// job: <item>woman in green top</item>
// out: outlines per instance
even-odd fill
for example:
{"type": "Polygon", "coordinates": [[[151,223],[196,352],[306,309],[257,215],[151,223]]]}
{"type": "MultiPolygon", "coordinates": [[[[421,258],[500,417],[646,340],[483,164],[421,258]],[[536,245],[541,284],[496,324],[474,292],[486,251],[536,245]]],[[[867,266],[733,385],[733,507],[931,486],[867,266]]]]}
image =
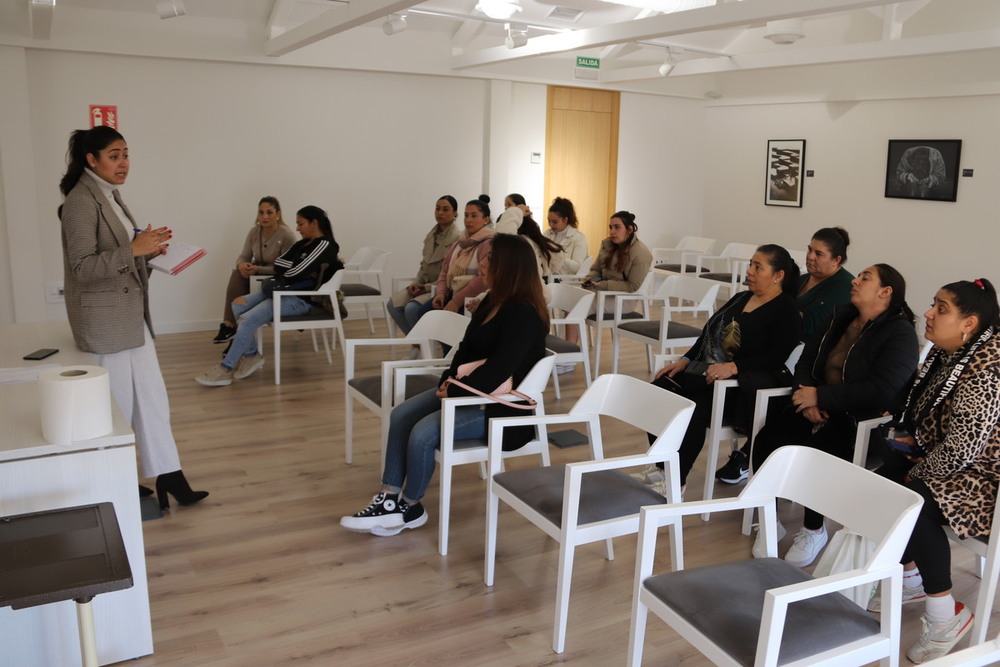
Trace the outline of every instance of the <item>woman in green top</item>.
{"type": "Polygon", "coordinates": [[[855,277],[842,266],[847,260],[847,248],[850,242],[847,231],[839,227],[820,228],[813,236],[807,248],[806,267],[806,274],[801,277],[797,297],[798,306],[803,320],[800,340],[804,341],[816,331],[837,305],[848,303],[850,299],[851,282],[855,277]]]}

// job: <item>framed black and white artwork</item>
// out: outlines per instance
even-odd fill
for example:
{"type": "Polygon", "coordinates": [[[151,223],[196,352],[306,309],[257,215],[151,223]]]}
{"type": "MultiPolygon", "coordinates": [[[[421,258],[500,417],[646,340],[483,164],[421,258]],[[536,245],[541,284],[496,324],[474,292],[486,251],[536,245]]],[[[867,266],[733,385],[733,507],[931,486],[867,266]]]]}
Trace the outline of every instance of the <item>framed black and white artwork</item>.
{"type": "Polygon", "coordinates": [[[957,198],[957,190],[962,140],[889,140],[885,188],[885,197],[955,202],[957,198]]]}
{"type": "Polygon", "coordinates": [[[765,204],[773,206],[802,207],[805,144],[805,140],[768,140],[767,145],[767,159],[766,166],[767,178],[765,194],[765,204]]]}

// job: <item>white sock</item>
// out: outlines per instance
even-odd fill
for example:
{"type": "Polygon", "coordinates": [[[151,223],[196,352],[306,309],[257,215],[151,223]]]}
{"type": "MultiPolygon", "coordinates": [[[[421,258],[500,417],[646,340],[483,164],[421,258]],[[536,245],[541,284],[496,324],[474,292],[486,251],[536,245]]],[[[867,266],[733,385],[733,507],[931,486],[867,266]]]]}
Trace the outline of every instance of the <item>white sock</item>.
{"type": "Polygon", "coordinates": [[[945,622],[951,619],[955,616],[955,600],[951,594],[943,596],[928,596],[926,599],[926,614],[933,622],[945,622]]]}
{"type": "Polygon", "coordinates": [[[905,571],[904,569],[903,582],[904,586],[910,588],[916,588],[922,586],[922,577],[918,569],[915,569],[911,571],[905,571]]]}

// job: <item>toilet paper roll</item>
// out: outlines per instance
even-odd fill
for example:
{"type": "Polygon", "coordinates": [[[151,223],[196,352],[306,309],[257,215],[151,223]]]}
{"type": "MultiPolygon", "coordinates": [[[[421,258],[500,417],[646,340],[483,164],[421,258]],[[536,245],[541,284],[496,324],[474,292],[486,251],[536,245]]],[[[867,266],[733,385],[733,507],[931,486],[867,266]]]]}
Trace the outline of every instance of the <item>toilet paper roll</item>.
{"type": "Polygon", "coordinates": [[[40,372],[38,376],[39,405],[43,438],[52,444],[67,445],[74,441],[90,439],[107,434],[113,429],[109,375],[107,369],[95,366],[84,366],[80,365],[47,369],[40,372]]]}

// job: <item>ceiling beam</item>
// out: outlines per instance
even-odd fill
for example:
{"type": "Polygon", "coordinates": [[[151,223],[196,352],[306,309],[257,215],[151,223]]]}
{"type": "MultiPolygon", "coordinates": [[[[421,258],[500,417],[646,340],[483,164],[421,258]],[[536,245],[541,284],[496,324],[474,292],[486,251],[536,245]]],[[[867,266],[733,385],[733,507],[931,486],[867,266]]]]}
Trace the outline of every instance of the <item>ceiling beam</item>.
{"type": "Polygon", "coordinates": [[[646,40],[704,31],[736,28],[779,19],[811,16],[860,9],[885,4],[885,0],[746,0],[742,2],[731,2],[704,8],[657,16],[615,24],[532,38],[526,46],[511,50],[502,45],[452,57],[452,69],[463,69],[548,54],[598,47],[625,42],[646,40]]]}
{"type": "Polygon", "coordinates": [[[348,4],[333,7],[314,19],[288,30],[277,36],[268,38],[265,43],[264,53],[269,56],[280,56],[326,38],[410,7],[419,4],[422,0],[354,0],[348,4]]]}
{"type": "MultiPolygon", "coordinates": [[[[670,73],[669,78],[685,76],[788,67],[831,64],[947,54],[1000,48],[1000,30],[994,29],[967,33],[929,36],[897,40],[860,43],[805,49],[786,50],[721,58],[708,58],[682,61],[670,73]]],[[[615,70],[602,70],[600,80],[603,84],[644,79],[659,78],[658,64],[615,70]]]]}
{"type": "Polygon", "coordinates": [[[29,14],[29,19],[32,38],[48,40],[51,38],[51,29],[53,16],[54,12],[55,0],[30,0],[29,5],[30,9],[29,14]]]}
{"type": "Polygon", "coordinates": [[[269,39],[276,37],[286,31],[292,15],[296,0],[275,0],[268,21],[266,29],[266,34],[269,39]]]}

